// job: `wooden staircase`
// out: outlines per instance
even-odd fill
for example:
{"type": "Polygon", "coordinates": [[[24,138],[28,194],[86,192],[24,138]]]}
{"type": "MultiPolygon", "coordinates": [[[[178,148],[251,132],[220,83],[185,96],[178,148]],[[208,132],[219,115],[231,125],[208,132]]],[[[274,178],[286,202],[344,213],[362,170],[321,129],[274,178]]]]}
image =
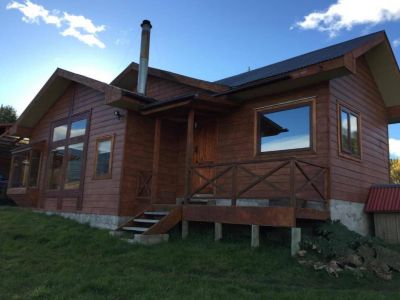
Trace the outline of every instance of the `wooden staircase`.
{"type": "Polygon", "coordinates": [[[125,223],[120,226],[117,230],[132,233],[136,235],[154,235],[165,234],[177,224],[181,221],[182,215],[182,211],[181,206],[177,206],[171,209],[152,207],[140,213],[125,223]]]}

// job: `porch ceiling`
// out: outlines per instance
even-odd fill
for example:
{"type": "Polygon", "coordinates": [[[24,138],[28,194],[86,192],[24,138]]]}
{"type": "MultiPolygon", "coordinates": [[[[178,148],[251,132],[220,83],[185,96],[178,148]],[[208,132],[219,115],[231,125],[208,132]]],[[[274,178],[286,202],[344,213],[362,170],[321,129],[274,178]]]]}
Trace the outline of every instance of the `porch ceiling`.
{"type": "Polygon", "coordinates": [[[227,112],[232,109],[239,105],[223,98],[216,98],[208,95],[202,94],[190,94],[157,102],[145,106],[141,111],[141,115],[145,115],[161,117],[174,117],[186,115],[189,111],[193,109],[197,112],[201,114],[202,112],[207,114],[222,113],[227,112]]]}

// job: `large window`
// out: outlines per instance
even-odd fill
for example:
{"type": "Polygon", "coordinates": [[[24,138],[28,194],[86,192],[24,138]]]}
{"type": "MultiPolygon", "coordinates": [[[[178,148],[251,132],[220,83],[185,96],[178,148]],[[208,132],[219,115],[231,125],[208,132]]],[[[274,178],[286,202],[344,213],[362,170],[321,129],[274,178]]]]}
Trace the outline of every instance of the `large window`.
{"type": "Polygon", "coordinates": [[[41,151],[34,149],[33,150],[30,146],[23,150],[17,150],[17,152],[14,152],[12,156],[11,175],[9,186],[11,188],[19,188],[36,187],[37,185],[39,170],[40,167],[41,151]]]}
{"type": "Polygon", "coordinates": [[[83,168],[84,153],[86,145],[86,141],[88,117],[88,113],[85,113],[66,119],[58,121],[53,124],[51,136],[49,159],[48,176],[47,174],[48,189],[53,190],[79,190],[80,188],[83,168]]]}
{"type": "Polygon", "coordinates": [[[339,119],[340,141],[340,152],[343,154],[348,155],[359,158],[361,153],[360,148],[360,120],[359,114],[352,111],[343,106],[339,106],[339,119]]]}
{"type": "Polygon", "coordinates": [[[11,186],[12,188],[27,187],[29,170],[29,152],[23,152],[21,153],[16,154],[13,156],[12,167],[11,186]]]}
{"type": "Polygon", "coordinates": [[[268,108],[258,112],[258,152],[263,153],[270,152],[296,150],[302,150],[311,149],[313,146],[313,102],[312,100],[304,102],[304,101],[282,106],[268,108]]]}
{"type": "Polygon", "coordinates": [[[104,136],[106,137],[101,137],[96,140],[95,166],[94,179],[102,179],[111,178],[112,162],[113,136],[104,136]]]}

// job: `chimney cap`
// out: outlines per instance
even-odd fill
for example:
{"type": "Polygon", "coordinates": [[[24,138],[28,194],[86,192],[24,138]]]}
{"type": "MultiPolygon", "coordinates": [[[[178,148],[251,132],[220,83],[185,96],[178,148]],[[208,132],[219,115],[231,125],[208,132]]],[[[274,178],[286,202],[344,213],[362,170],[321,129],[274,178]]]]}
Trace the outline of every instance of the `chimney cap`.
{"type": "Polygon", "coordinates": [[[148,26],[151,30],[152,27],[151,22],[148,20],[143,20],[141,25],[142,29],[144,26],[148,26]]]}

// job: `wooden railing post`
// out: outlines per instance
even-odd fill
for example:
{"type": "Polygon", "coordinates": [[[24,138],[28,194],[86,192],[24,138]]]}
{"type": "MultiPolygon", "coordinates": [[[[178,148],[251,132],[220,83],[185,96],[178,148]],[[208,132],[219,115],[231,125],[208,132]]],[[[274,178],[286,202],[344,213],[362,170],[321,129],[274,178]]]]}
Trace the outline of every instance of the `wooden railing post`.
{"type": "Polygon", "coordinates": [[[290,199],[290,206],[292,207],[296,207],[295,187],[295,160],[292,158],[290,161],[290,199]]]}
{"type": "Polygon", "coordinates": [[[191,177],[192,172],[191,168],[192,168],[193,153],[193,149],[194,131],[195,114],[193,109],[191,109],[188,114],[187,127],[186,153],[185,162],[185,180],[184,193],[185,197],[184,202],[187,204],[191,195],[192,175],[191,177]]]}
{"type": "Polygon", "coordinates": [[[231,194],[232,201],[231,199],[232,206],[236,206],[237,198],[237,165],[233,165],[232,170],[232,196],[231,194]]]}

